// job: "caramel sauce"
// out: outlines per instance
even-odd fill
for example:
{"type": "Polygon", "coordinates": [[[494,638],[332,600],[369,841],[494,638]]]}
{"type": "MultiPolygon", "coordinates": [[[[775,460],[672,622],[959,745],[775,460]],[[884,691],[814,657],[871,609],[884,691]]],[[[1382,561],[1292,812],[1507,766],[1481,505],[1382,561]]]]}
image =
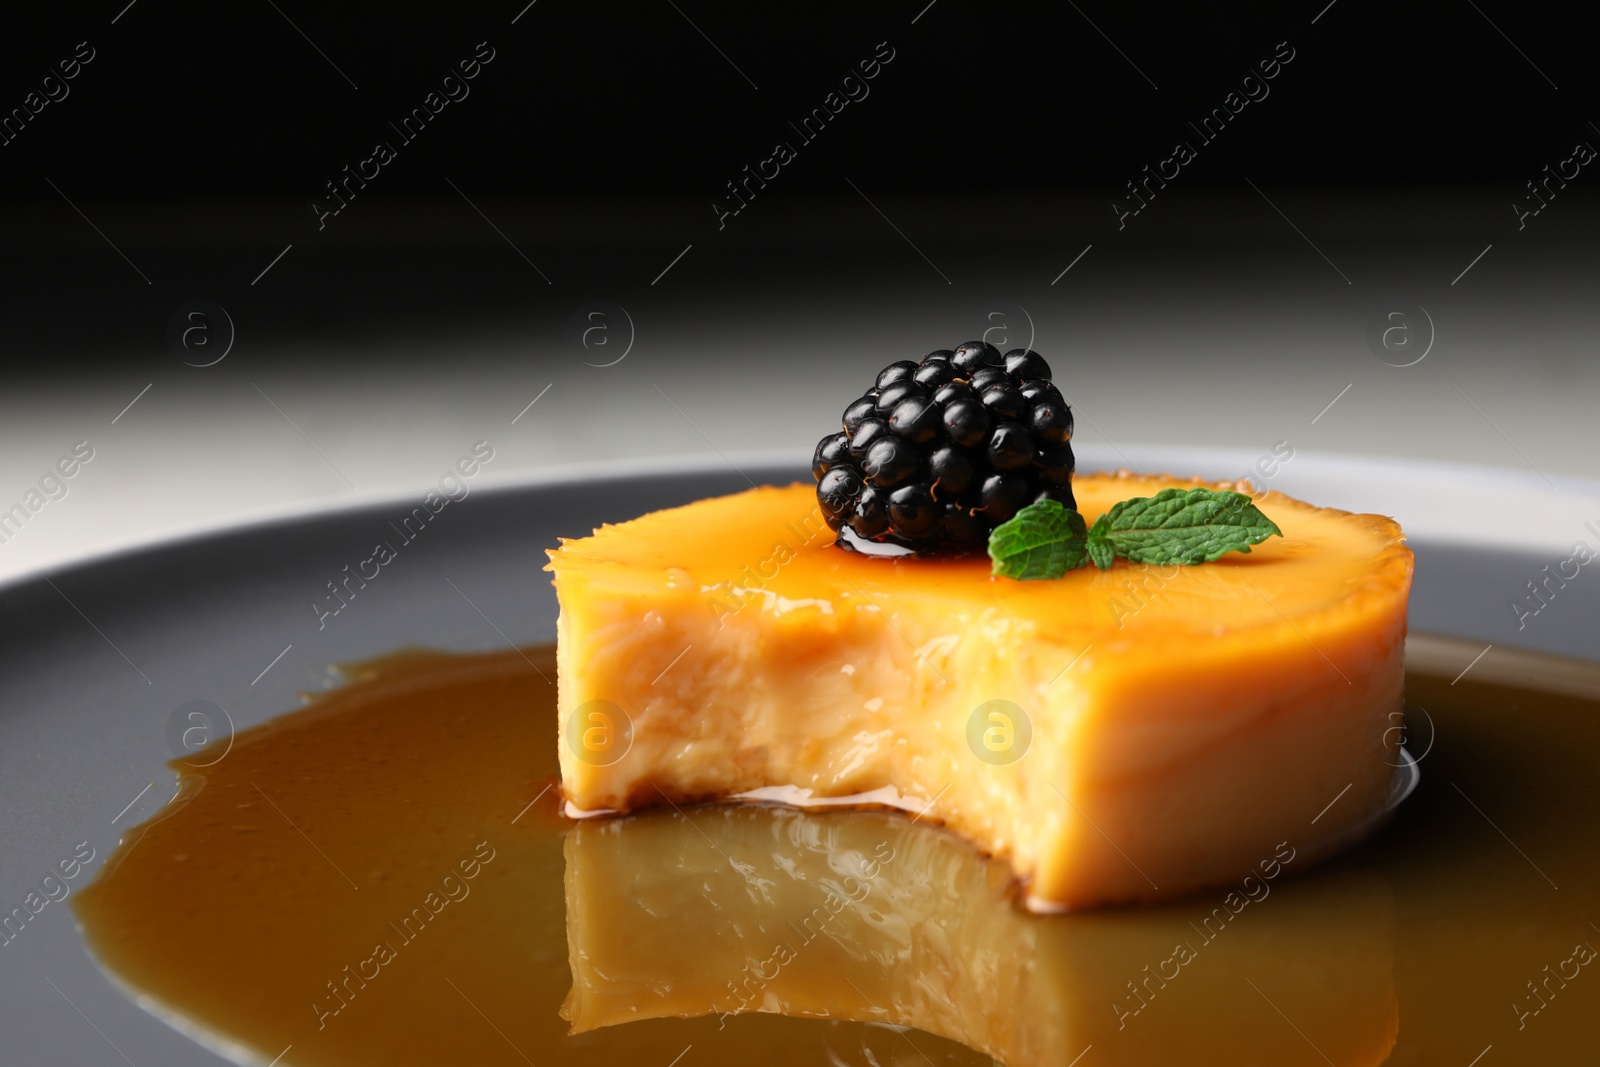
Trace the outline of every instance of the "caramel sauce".
{"type": "Polygon", "coordinates": [[[1600,801],[1591,784],[1600,748],[1600,670],[1560,664],[1566,695],[1540,687],[1551,661],[1512,654],[1451,684],[1456,651],[1412,666],[1408,746],[1422,759],[1423,784],[1380,835],[1333,864],[1302,873],[1285,851],[1276,877],[1164,905],[1039,918],[1019,910],[1007,871],[944,831],[891,811],[807,813],[755,804],[669,809],[575,823],[559,814],[555,725],[552,650],[477,656],[407,653],[350,669],[348,685],[237,737],[225,758],[199,771],[180,765],[175,799],[128,837],[74,904],[92,952],[133,997],[189,1034],[239,1061],[293,1065],[374,1064],[863,1064],[1116,1064],[1466,1064],[1491,1044],[1493,1064],[1575,1062],[1592,1047],[1600,969],[1578,961],[1599,942],[1600,801]]]}

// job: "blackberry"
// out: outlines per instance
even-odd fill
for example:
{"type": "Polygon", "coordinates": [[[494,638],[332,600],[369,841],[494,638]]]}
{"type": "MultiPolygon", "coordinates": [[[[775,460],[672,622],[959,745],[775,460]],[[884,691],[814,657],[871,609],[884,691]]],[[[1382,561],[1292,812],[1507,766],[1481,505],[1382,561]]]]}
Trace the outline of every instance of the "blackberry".
{"type": "Polygon", "coordinates": [[[914,380],[930,389],[936,390],[956,378],[959,373],[948,361],[936,361],[920,365],[914,375],[914,380]]]}
{"type": "Polygon", "coordinates": [[[980,394],[995,385],[1010,384],[1012,379],[1000,367],[984,366],[971,373],[971,387],[980,394]]]}
{"type": "Polygon", "coordinates": [[[898,485],[916,474],[919,466],[919,459],[914,446],[903,440],[893,437],[884,437],[874,442],[866,452],[862,465],[863,472],[873,485],[886,488],[898,485]]]}
{"type": "Polygon", "coordinates": [[[996,384],[984,389],[980,397],[983,406],[993,414],[1002,418],[1014,419],[1019,418],[1025,405],[1025,399],[1017,389],[1008,384],[996,384]]]}
{"type": "Polygon", "coordinates": [[[919,366],[915,361],[903,360],[891,364],[885,368],[878,374],[875,384],[878,389],[882,390],[897,382],[909,380],[917,370],[919,366]]]}
{"type": "Polygon", "coordinates": [[[1072,410],[1051,379],[1051,368],[1039,354],[1023,348],[1003,353],[985,342],[972,341],[950,350],[934,350],[919,361],[899,360],[881,370],[870,388],[844,410],[841,427],[818,442],[813,458],[818,500],[825,518],[847,548],[870,543],[901,546],[919,552],[982,552],[990,532],[1028,503],[1050,498],[1075,509],[1071,480],[1076,465],[1070,442],[1073,428],[1072,410]]]}

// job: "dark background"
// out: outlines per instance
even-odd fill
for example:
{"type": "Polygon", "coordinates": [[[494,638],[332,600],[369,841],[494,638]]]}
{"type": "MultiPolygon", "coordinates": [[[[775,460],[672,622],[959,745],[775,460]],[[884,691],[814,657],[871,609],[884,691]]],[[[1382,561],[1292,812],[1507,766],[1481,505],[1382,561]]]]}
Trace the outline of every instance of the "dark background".
{"type": "MultiPolygon", "coordinates": [[[[238,354],[286,365],[331,344],[338,364],[380,360],[387,340],[497,335],[538,353],[562,343],[576,303],[600,295],[661,321],[740,317],[792,334],[828,310],[870,316],[859,300],[954,285],[978,323],[983,299],[1040,307],[1060,294],[1047,283],[1090,242],[1094,269],[1072,277],[1101,306],[1156,288],[1217,306],[1208,283],[1286,308],[1298,296],[1279,287],[1355,286],[1353,342],[1374,300],[1435,294],[1492,240],[1503,242],[1472,280],[1524,279],[1562,259],[1587,272],[1599,212],[1582,176],[1564,191],[1558,219],[1519,234],[1511,201],[1588,136],[1594,66],[1574,9],[1464,0],[1392,5],[1371,0],[1214,6],[1087,3],[996,7],[945,0],[884,4],[737,5],[696,0],[580,4],[565,0],[344,7],[266,0],[221,5],[175,0],[109,0],[14,18],[0,42],[0,107],[12,108],[84,40],[97,56],[0,154],[0,347],[14,383],[130,366],[172,368],[164,327],[175,306],[199,297],[226,307],[240,329],[238,354]],[[388,130],[483,40],[496,59],[408,146],[388,130]],[[1190,128],[1285,40],[1296,56],[1212,144],[1201,145],[1190,128]],[[1111,201],[1183,137],[1201,150],[1151,209],[1121,230],[1111,201]],[[789,130],[882,41],[896,56],[810,145],[789,130]],[[713,202],[785,137],[800,151],[747,210],[720,229],[713,202]],[[321,228],[312,204],[381,137],[397,144],[399,156],[321,228]]],[[[673,335],[679,353],[702,345],[692,329],[673,335]]],[[[908,322],[928,314],[916,301],[899,312],[908,322]]]]}
{"type": "Polygon", "coordinates": [[[785,122],[806,112],[881,40],[898,53],[868,97],[781,177],[785,192],[836,191],[842,164],[878,190],[955,191],[1115,186],[1159,155],[1279,41],[1288,40],[1298,56],[1272,86],[1279,99],[1247,117],[1185,181],[1231,183],[1247,162],[1258,183],[1520,182],[1531,158],[1560,158],[1588,119],[1594,81],[1591,38],[1574,24],[1578,9],[1460,0],[1400,4],[1339,0],[1312,25],[1327,2],[1213,5],[981,5],[939,0],[910,24],[927,3],[756,5],[684,0],[625,4],[540,0],[511,26],[524,1],[332,7],[301,2],[140,0],[111,25],[125,0],[71,5],[11,28],[0,43],[0,102],[9,109],[81,39],[99,56],[18,142],[1,149],[0,189],[7,197],[52,199],[44,174],[81,197],[206,197],[272,194],[307,200],[481,39],[498,51],[468,99],[381,176],[383,195],[438,195],[446,174],[481,195],[714,193],[743,165],[762,157],[785,122]]]}

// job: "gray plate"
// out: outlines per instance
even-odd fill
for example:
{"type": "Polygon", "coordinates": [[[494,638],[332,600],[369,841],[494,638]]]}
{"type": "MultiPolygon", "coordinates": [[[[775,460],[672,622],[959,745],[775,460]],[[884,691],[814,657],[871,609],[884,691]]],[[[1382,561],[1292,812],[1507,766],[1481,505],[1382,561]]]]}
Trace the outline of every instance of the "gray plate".
{"type": "MultiPolygon", "coordinates": [[[[11,913],[83,841],[95,850],[94,862],[67,885],[85,885],[125,830],[149,816],[171,796],[169,727],[179,706],[198,699],[219,705],[239,730],[296,705],[295,693],[336,684],[328,664],[371,657],[409,644],[464,651],[552,641],[557,607],[543,567],[543,548],[605,522],[747,486],[745,477],[722,465],[705,469],[546,480],[539,484],[480,488],[444,508],[344,609],[320,622],[311,604],[326,595],[326,584],[371,555],[376,542],[400,540],[392,528],[422,497],[212,534],[84,564],[0,590],[0,915],[11,913]]],[[[48,903],[0,948],[0,1061],[6,1064],[216,1064],[222,1061],[142,1011],[112,986],[88,958],[65,902],[48,903]]],[[[1520,631],[1506,601],[1557,556],[1547,549],[1473,543],[1470,536],[1446,530],[1447,537],[1412,539],[1419,561],[1411,614],[1412,628],[1599,658],[1600,600],[1579,589],[1520,631]]],[[[1311,500],[1348,505],[1349,467],[1306,461],[1286,488],[1311,500]]],[[[1242,472],[1255,456],[1169,452],[1150,463],[1219,476],[1242,472]]],[[[1379,497],[1419,486],[1418,472],[1372,464],[1357,479],[1379,497]]],[[[739,463],[755,482],[783,482],[808,476],[802,464],[739,463]]],[[[1089,450],[1082,467],[1126,461],[1089,450]]]]}

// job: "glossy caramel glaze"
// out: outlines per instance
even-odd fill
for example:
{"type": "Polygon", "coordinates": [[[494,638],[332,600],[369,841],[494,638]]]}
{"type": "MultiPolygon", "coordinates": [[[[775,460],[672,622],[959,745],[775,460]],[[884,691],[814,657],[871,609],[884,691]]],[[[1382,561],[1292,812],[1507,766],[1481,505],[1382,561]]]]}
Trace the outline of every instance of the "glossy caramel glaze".
{"type": "MultiPolygon", "coordinates": [[[[1256,502],[1284,534],[1201,567],[1153,569],[1118,560],[1108,572],[1082,567],[1054,581],[1020,582],[992,577],[988,555],[879,558],[838,549],[817,508],[813,486],[796,485],[760,488],[650,513],[622,524],[601,527],[592,537],[565,540],[550,553],[558,587],[570,578],[609,593],[693,591],[715,593],[739,611],[754,597],[801,626],[814,616],[842,620],[877,594],[909,607],[928,603],[956,617],[998,608],[1020,622],[1041,624],[1050,641],[1080,649],[1087,639],[1148,653],[1160,646],[1284,626],[1285,618],[1313,628],[1334,627],[1345,615],[1366,610],[1374,594],[1391,594],[1408,586],[1412,562],[1397,523],[1387,517],[1320,508],[1273,491],[1256,495],[1256,502]],[[1160,597],[1150,597],[1157,575],[1160,597]]],[[[1073,481],[1081,513],[1089,525],[1118,502],[1172,488],[1249,489],[1240,483],[1118,472],[1080,475],[1073,481]]]]}
{"type": "MultiPolygon", "coordinates": [[[[1449,679],[1477,649],[1435,647],[1436,671],[1412,671],[1409,747],[1422,757],[1423,785],[1382,835],[1337,863],[1300,877],[1291,858],[1273,878],[1160,906],[1041,918],[1017,910],[1007,872],[946,833],[894,812],[804,813],[756,806],[688,808],[575,824],[558,815],[553,704],[551,651],[468,657],[412,653],[352,669],[348,686],[240,736],[217,765],[184,775],[174,801],[127,837],[93,885],[73,899],[91,949],[116,980],[160,1014],[244,1062],[292,1064],[672,1064],[963,1064],[1064,1064],[1090,1046],[1082,1063],[1465,1064],[1491,1043],[1495,1064],[1578,1062],[1590,1047],[1600,978],[1574,959],[1578,944],[1600,945],[1600,860],[1592,846],[1600,824],[1591,771],[1600,755],[1600,701],[1539,691],[1540,661],[1488,658],[1453,687],[1449,679]]],[[[1566,689],[1600,688],[1593,670],[1564,668],[1566,689]]]]}

